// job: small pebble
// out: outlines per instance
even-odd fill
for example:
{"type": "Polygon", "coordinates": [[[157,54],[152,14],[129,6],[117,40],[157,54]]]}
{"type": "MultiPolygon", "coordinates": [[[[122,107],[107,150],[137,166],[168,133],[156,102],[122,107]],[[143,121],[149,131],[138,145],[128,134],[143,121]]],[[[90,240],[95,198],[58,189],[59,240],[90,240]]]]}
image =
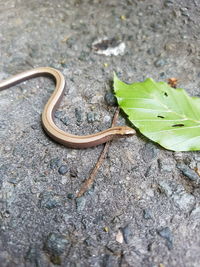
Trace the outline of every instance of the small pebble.
{"type": "Polygon", "coordinates": [[[56,233],[50,233],[47,238],[44,245],[45,250],[49,251],[48,252],[53,254],[60,255],[64,253],[66,248],[66,245],[70,243],[69,242],[66,238],[66,236],[56,233]]]}
{"type": "Polygon", "coordinates": [[[123,237],[126,244],[129,244],[131,241],[133,237],[133,233],[130,225],[128,225],[123,228],[121,228],[122,234],[123,232],[123,237]]]}
{"type": "Polygon", "coordinates": [[[158,31],[158,30],[162,29],[162,25],[158,23],[153,23],[150,25],[151,27],[154,31],[158,31]]]}
{"type": "Polygon", "coordinates": [[[67,196],[67,198],[71,200],[72,199],[74,199],[74,194],[73,193],[69,193],[67,196]]]}
{"type": "Polygon", "coordinates": [[[107,123],[111,121],[111,117],[108,115],[106,115],[103,120],[104,123],[107,123]]]}
{"type": "Polygon", "coordinates": [[[152,47],[148,49],[147,52],[149,55],[155,55],[155,49],[156,48],[152,47]]]}
{"type": "Polygon", "coordinates": [[[67,250],[67,245],[69,245],[69,242],[65,236],[60,234],[54,233],[50,233],[44,243],[44,250],[48,253],[50,257],[50,261],[55,264],[57,265],[61,265],[61,260],[60,256],[67,250]]]}
{"type": "Polygon", "coordinates": [[[115,96],[112,92],[107,92],[105,95],[104,100],[105,98],[106,103],[110,106],[116,106],[117,104],[117,100],[115,96]]]}
{"type": "Polygon", "coordinates": [[[31,128],[34,130],[38,130],[40,126],[39,124],[34,124],[30,126],[32,127],[31,128]]]}
{"type": "Polygon", "coordinates": [[[96,113],[90,112],[88,112],[87,115],[87,119],[88,123],[93,123],[96,119],[96,113]]]}
{"type": "Polygon", "coordinates": [[[165,172],[172,172],[174,169],[174,164],[173,160],[167,159],[158,159],[158,163],[159,169],[165,172]]]}
{"type": "Polygon", "coordinates": [[[83,117],[81,108],[75,108],[75,114],[77,122],[80,123],[83,121],[83,117]]]}
{"type": "Polygon", "coordinates": [[[59,111],[57,110],[54,115],[55,117],[56,118],[60,120],[61,121],[63,121],[61,122],[67,126],[69,123],[69,118],[65,116],[65,112],[63,111],[59,111]]]}
{"type": "Polygon", "coordinates": [[[43,192],[45,193],[41,193],[39,197],[39,204],[40,208],[46,208],[50,210],[54,208],[62,206],[61,205],[61,203],[58,197],[53,194],[55,193],[51,192],[43,192]]]}
{"type": "Polygon", "coordinates": [[[169,227],[165,227],[163,228],[159,230],[158,229],[158,234],[162,237],[167,241],[166,244],[169,250],[171,250],[173,246],[173,240],[171,230],[170,231],[169,227]]]}
{"type": "Polygon", "coordinates": [[[113,55],[115,56],[119,55],[123,55],[126,46],[124,42],[122,42],[117,38],[112,38],[110,39],[104,39],[96,41],[93,44],[93,49],[97,54],[109,56],[113,55]]]}
{"type": "Polygon", "coordinates": [[[57,110],[54,114],[55,118],[61,119],[63,116],[63,111],[61,111],[57,110]]]}
{"type": "Polygon", "coordinates": [[[179,163],[176,165],[177,167],[182,173],[184,175],[190,180],[193,181],[197,181],[199,179],[199,175],[193,170],[189,168],[186,164],[182,163],[179,163]]]}
{"type": "Polygon", "coordinates": [[[54,158],[50,160],[50,167],[51,169],[55,169],[59,167],[60,163],[61,162],[59,158],[54,158]]]}
{"type": "Polygon", "coordinates": [[[154,63],[155,66],[157,67],[161,67],[165,65],[166,65],[166,60],[165,60],[161,58],[161,59],[156,60],[154,63]]]}
{"type": "Polygon", "coordinates": [[[159,184],[159,188],[161,193],[163,193],[167,196],[169,197],[170,196],[173,194],[172,187],[169,182],[165,181],[160,181],[159,184]]]}
{"type": "Polygon", "coordinates": [[[165,72],[161,72],[159,75],[161,78],[165,78],[166,76],[165,72]]]}
{"type": "Polygon", "coordinates": [[[83,210],[84,210],[86,202],[86,199],[83,195],[83,197],[76,198],[76,207],[78,212],[82,211],[83,210]]]}
{"type": "Polygon", "coordinates": [[[195,203],[195,197],[193,195],[188,193],[184,191],[180,191],[182,192],[179,192],[173,195],[173,199],[175,203],[181,210],[185,211],[190,212],[193,207],[195,203]]]}
{"type": "Polygon", "coordinates": [[[61,168],[58,169],[59,174],[63,175],[67,173],[69,170],[68,166],[67,165],[63,165],[59,167],[61,168]]]}
{"type": "Polygon", "coordinates": [[[123,237],[122,231],[120,230],[119,229],[116,235],[116,240],[117,242],[122,244],[124,240],[123,237]]]}
{"type": "Polygon", "coordinates": [[[168,0],[164,2],[165,7],[168,7],[173,6],[174,2],[174,0],[168,0]]]}
{"type": "Polygon", "coordinates": [[[188,9],[184,7],[182,7],[181,9],[180,7],[181,14],[184,16],[189,17],[188,9]]]}

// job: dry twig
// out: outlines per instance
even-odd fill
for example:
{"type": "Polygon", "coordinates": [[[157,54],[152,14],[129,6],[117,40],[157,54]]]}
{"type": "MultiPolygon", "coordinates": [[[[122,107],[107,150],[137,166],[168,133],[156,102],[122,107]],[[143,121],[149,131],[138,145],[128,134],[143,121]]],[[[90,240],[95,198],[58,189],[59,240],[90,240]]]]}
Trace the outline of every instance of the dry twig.
{"type": "MultiPolygon", "coordinates": [[[[85,180],[80,189],[77,195],[77,197],[81,197],[93,184],[97,173],[100,167],[103,163],[109,148],[111,141],[108,141],[104,146],[104,147],[101,153],[95,166],[91,172],[89,177],[85,180]]],[[[114,115],[112,122],[112,127],[114,127],[118,118],[119,112],[119,108],[117,108],[114,115]]]]}

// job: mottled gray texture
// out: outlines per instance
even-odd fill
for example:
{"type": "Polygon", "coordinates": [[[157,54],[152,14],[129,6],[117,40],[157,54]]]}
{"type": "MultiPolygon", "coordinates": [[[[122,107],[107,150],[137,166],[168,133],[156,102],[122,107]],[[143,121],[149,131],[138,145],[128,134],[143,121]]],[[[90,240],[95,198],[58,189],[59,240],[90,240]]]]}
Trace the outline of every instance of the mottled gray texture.
{"type": "MultiPolygon", "coordinates": [[[[198,179],[191,170],[200,169],[200,152],[176,153],[165,150],[138,134],[128,139],[113,140],[107,157],[96,178],[94,185],[82,199],[74,199],[83,181],[87,178],[101,151],[103,146],[82,150],[68,149],[54,142],[46,136],[41,127],[41,113],[45,104],[54,88],[53,82],[46,78],[37,78],[0,93],[0,206],[0,266],[40,266],[44,267],[59,264],[63,266],[106,266],[110,267],[125,266],[143,267],[164,266],[198,267],[200,260],[200,231],[200,192],[198,179]],[[116,236],[120,228],[123,234],[123,243],[117,242],[116,236]],[[184,166],[185,173],[177,168],[177,164],[184,166]],[[65,171],[62,166],[67,166],[65,171]]],[[[179,86],[185,88],[190,95],[200,95],[200,45],[199,41],[200,5],[198,0],[150,1],[122,0],[57,0],[36,1],[30,0],[0,0],[0,79],[30,68],[40,66],[52,66],[62,71],[66,78],[67,83],[65,96],[56,115],[57,124],[63,129],[78,134],[85,134],[105,129],[110,126],[114,108],[105,101],[105,94],[111,90],[111,83],[114,70],[125,82],[140,81],[149,76],[157,80],[164,81],[171,77],[178,77],[179,86]],[[106,38],[115,38],[126,45],[123,56],[111,56],[97,55],[92,47],[93,42],[106,38]]],[[[127,123],[121,116],[117,122],[122,125],[127,123]]]]}

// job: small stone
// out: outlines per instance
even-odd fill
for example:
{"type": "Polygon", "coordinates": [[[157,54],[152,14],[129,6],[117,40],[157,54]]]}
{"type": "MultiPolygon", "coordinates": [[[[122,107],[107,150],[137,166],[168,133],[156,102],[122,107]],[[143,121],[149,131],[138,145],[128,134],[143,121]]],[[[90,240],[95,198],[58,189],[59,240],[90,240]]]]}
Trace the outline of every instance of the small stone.
{"type": "Polygon", "coordinates": [[[106,115],[103,120],[104,123],[107,123],[111,121],[111,117],[108,115],[106,115]]]}
{"type": "Polygon", "coordinates": [[[75,115],[77,122],[77,123],[81,123],[83,121],[83,117],[81,108],[75,108],[75,115]]]}
{"type": "Polygon", "coordinates": [[[115,96],[112,92],[107,92],[104,97],[104,98],[106,102],[109,106],[116,106],[117,104],[117,100],[115,96]]]}
{"type": "Polygon", "coordinates": [[[54,115],[55,117],[56,118],[61,119],[63,116],[63,111],[57,111],[59,110],[55,111],[54,115]]]}
{"type": "Polygon", "coordinates": [[[188,9],[184,7],[182,7],[181,9],[180,7],[181,14],[184,16],[189,17],[188,9]]]}
{"type": "Polygon", "coordinates": [[[199,179],[199,175],[193,170],[189,168],[186,164],[182,163],[179,163],[176,165],[177,167],[182,173],[184,175],[190,180],[193,181],[197,181],[199,179]]]}
{"type": "Polygon", "coordinates": [[[174,2],[174,0],[168,0],[164,2],[165,7],[169,7],[173,6],[174,2]]]}
{"type": "Polygon", "coordinates": [[[165,195],[169,197],[170,196],[171,196],[173,192],[172,189],[171,185],[167,182],[165,181],[160,181],[159,184],[159,188],[160,192],[165,194],[165,195]]]}
{"type": "Polygon", "coordinates": [[[150,25],[151,27],[154,31],[158,31],[158,30],[162,29],[162,25],[158,23],[153,23],[150,25]]]}
{"type": "Polygon", "coordinates": [[[82,211],[85,207],[86,201],[85,197],[84,196],[82,197],[76,198],[76,207],[78,212],[82,211]]]}
{"type": "Polygon", "coordinates": [[[47,238],[44,246],[45,250],[46,250],[50,253],[57,255],[62,255],[64,252],[66,248],[66,245],[70,243],[69,242],[66,237],[66,236],[56,233],[50,233],[47,238]]]}
{"type": "Polygon", "coordinates": [[[159,75],[161,78],[165,78],[166,76],[165,72],[161,72],[159,75]]]}
{"type": "Polygon", "coordinates": [[[58,158],[54,158],[50,160],[50,167],[51,169],[55,169],[59,167],[60,163],[60,159],[58,158]]]}
{"type": "Polygon", "coordinates": [[[63,111],[59,111],[57,110],[54,115],[55,117],[56,118],[60,120],[61,122],[67,126],[69,123],[69,118],[65,116],[65,112],[63,111]]]}
{"type": "Polygon", "coordinates": [[[173,240],[171,230],[170,231],[169,227],[165,227],[163,228],[159,230],[158,229],[158,234],[165,239],[166,239],[167,243],[166,241],[166,244],[169,250],[171,250],[173,246],[173,240]]]}
{"type": "Polygon", "coordinates": [[[45,241],[44,246],[44,250],[50,255],[50,259],[52,263],[59,265],[61,265],[61,260],[60,256],[67,250],[67,245],[69,245],[69,241],[67,240],[66,236],[60,234],[54,233],[50,233],[45,241]]]}
{"type": "Polygon", "coordinates": [[[148,209],[144,209],[143,211],[143,215],[144,219],[148,220],[152,218],[151,211],[148,209]]]}
{"type": "Polygon", "coordinates": [[[158,165],[160,169],[161,170],[165,172],[172,172],[174,168],[174,164],[173,160],[167,159],[158,159],[158,165]]]}
{"type": "Polygon", "coordinates": [[[125,50],[126,45],[124,44],[126,43],[122,42],[116,38],[112,38],[110,39],[105,38],[105,39],[98,40],[93,43],[92,47],[95,52],[96,53],[102,55],[110,56],[112,55],[116,56],[119,55],[123,55],[125,50]]]}
{"type": "Polygon", "coordinates": [[[152,47],[148,49],[147,52],[149,55],[155,55],[155,49],[156,48],[152,47]]]}
{"type": "Polygon", "coordinates": [[[61,165],[59,169],[58,170],[59,174],[63,175],[67,173],[69,170],[68,166],[66,165],[61,165]]]}
{"type": "Polygon", "coordinates": [[[40,126],[41,125],[36,124],[32,124],[34,125],[31,125],[31,128],[34,130],[38,130],[40,126]]]}
{"type": "Polygon", "coordinates": [[[165,65],[166,65],[166,60],[165,60],[161,58],[161,59],[156,60],[154,63],[155,66],[157,67],[161,67],[165,65]]]}
{"type": "Polygon", "coordinates": [[[39,199],[39,204],[40,208],[46,208],[50,210],[54,208],[62,206],[61,205],[61,203],[58,197],[53,194],[55,193],[51,192],[43,192],[45,193],[41,193],[39,197],[40,201],[39,199]]]}
{"type": "Polygon", "coordinates": [[[123,237],[122,231],[119,229],[116,235],[116,241],[121,244],[122,244],[124,240],[123,237]]]}
{"type": "Polygon", "coordinates": [[[67,196],[67,198],[71,200],[72,199],[74,199],[74,194],[73,193],[69,193],[67,196]]]}
{"type": "Polygon", "coordinates": [[[189,212],[193,207],[195,203],[195,197],[192,195],[183,191],[182,192],[176,193],[173,197],[173,199],[174,201],[181,210],[185,210],[189,212]]]}
{"type": "Polygon", "coordinates": [[[122,234],[123,232],[123,237],[126,244],[129,244],[131,241],[133,237],[133,235],[132,230],[130,225],[128,225],[123,228],[121,228],[122,234]]]}
{"type": "Polygon", "coordinates": [[[92,112],[88,112],[90,113],[87,113],[87,119],[88,123],[92,123],[96,120],[96,116],[97,114],[92,112]]]}

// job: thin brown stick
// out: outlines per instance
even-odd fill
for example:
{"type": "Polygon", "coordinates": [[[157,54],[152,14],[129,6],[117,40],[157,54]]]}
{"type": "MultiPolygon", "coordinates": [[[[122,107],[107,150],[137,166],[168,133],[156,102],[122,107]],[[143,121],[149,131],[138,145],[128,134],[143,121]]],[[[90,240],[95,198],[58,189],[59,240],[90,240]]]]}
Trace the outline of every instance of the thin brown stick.
{"type": "MultiPolygon", "coordinates": [[[[89,189],[93,184],[97,173],[100,167],[103,163],[109,148],[111,141],[108,141],[104,146],[104,147],[100,155],[96,164],[91,172],[89,177],[85,180],[80,189],[78,193],[77,192],[77,197],[80,197],[88,191],[89,189]]],[[[114,114],[112,122],[112,126],[110,127],[114,127],[118,118],[119,112],[119,108],[116,108],[115,114],[114,114]]]]}

